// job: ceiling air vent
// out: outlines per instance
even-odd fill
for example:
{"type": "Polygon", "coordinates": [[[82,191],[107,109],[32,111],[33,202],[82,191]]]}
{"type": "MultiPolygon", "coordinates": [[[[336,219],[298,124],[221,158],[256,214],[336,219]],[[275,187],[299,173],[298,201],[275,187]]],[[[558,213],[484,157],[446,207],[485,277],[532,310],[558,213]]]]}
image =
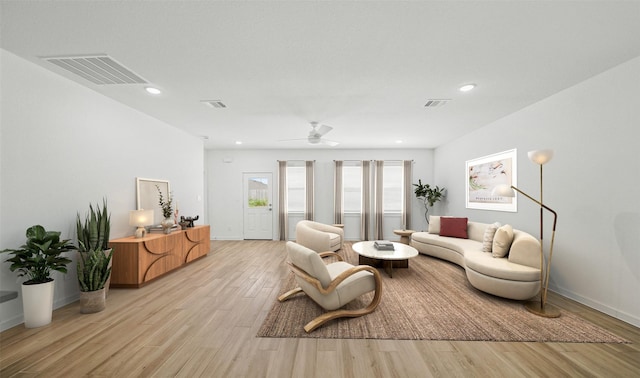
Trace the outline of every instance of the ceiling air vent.
{"type": "Polygon", "coordinates": [[[227,108],[226,104],[219,100],[202,100],[201,102],[210,107],[215,108],[227,108]]]}
{"type": "Polygon", "coordinates": [[[424,106],[426,108],[440,107],[445,105],[451,100],[449,99],[428,99],[424,106]]]}
{"type": "Polygon", "coordinates": [[[131,84],[145,84],[148,82],[141,77],[114,60],[114,59],[106,55],[91,55],[87,56],[55,57],[43,57],[42,59],[98,85],[131,84]]]}

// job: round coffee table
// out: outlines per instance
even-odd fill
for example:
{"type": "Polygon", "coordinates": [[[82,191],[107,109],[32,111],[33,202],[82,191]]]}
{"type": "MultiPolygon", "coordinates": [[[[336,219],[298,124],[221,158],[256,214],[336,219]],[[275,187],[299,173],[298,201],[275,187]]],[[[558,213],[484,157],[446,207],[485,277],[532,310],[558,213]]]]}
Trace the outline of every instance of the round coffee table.
{"type": "Polygon", "coordinates": [[[394,250],[379,250],[374,247],[374,241],[366,241],[353,244],[352,248],[359,256],[359,265],[368,265],[376,267],[383,267],[392,279],[393,268],[408,268],[408,259],[418,256],[418,251],[413,247],[400,243],[393,242],[394,250]]]}

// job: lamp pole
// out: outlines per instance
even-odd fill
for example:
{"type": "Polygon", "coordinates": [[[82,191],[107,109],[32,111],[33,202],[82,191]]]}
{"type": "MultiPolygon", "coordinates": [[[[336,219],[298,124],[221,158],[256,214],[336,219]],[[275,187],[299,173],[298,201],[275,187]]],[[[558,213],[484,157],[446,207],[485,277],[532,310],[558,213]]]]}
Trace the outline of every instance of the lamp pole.
{"type": "Polygon", "coordinates": [[[541,209],[545,209],[552,213],[554,216],[550,246],[550,250],[546,268],[543,275],[543,246],[541,242],[541,297],[540,302],[536,301],[532,301],[525,303],[525,308],[534,314],[545,317],[554,318],[560,316],[560,310],[555,306],[546,303],[548,289],[550,269],[553,253],[557,220],[557,213],[552,209],[512,185],[511,188],[539,205],[540,205],[541,209]]]}

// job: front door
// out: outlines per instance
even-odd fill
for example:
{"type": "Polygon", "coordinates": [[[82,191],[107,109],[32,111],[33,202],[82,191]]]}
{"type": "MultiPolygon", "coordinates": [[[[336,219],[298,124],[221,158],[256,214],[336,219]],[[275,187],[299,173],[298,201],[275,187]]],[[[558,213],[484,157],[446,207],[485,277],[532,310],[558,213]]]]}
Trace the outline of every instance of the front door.
{"type": "Polygon", "coordinates": [[[244,185],[243,195],[244,201],[244,239],[273,239],[273,220],[272,197],[272,173],[243,173],[244,185]]]}

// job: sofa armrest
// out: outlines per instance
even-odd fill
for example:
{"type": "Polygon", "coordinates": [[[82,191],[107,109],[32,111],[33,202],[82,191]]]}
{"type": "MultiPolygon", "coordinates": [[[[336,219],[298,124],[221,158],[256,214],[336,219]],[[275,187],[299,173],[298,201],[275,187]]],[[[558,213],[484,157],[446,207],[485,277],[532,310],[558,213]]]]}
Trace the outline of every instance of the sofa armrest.
{"type": "Polygon", "coordinates": [[[344,236],[344,232],[342,228],[332,226],[312,221],[302,220],[296,226],[296,239],[298,243],[317,252],[332,250],[331,241],[331,234],[338,234],[340,239],[339,249],[343,249],[344,236]]]}
{"type": "Polygon", "coordinates": [[[328,232],[340,235],[341,240],[344,240],[344,231],[342,228],[322,223],[316,223],[318,222],[311,224],[311,227],[317,230],[328,232]]]}
{"type": "Polygon", "coordinates": [[[541,253],[539,240],[527,233],[519,230],[514,230],[514,237],[508,256],[508,260],[513,263],[527,266],[538,269],[541,269],[540,264],[540,253],[541,253]]]}

